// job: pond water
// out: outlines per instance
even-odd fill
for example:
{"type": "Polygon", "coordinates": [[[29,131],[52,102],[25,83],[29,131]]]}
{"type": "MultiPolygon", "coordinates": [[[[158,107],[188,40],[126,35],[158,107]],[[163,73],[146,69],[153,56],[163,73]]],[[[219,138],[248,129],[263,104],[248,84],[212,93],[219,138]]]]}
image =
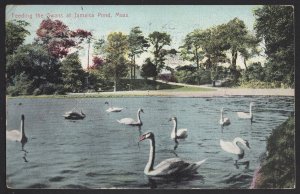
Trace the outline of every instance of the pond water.
{"type": "Polygon", "coordinates": [[[16,98],[7,100],[7,129],[19,129],[21,114],[25,114],[25,129],[28,141],[24,148],[26,152],[22,151],[19,142],[6,141],[6,161],[7,185],[12,188],[122,188],[204,188],[208,189],[229,188],[249,188],[255,170],[259,164],[259,159],[265,151],[266,139],[274,128],[286,120],[294,109],[294,97],[223,97],[201,98],[149,97],[130,97],[128,98],[111,98],[53,99],[49,98],[45,99],[16,98]],[[190,177],[180,177],[155,179],[147,177],[143,172],[149,156],[149,141],[138,142],[139,134],[150,130],[155,134],[156,142],[156,150],[155,165],[165,159],[176,157],[191,161],[197,161],[208,158],[206,162],[198,169],[198,174],[190,177]],[[232,155],[223,151],[220,147],[220,138],[231,141],[236,137],[241,137],[249,141],[251,149],[245,151],[244,160],[250,160],[249,166],[241,165],[235,167],[232,155]],[[167,120],[172,116],[176,116],[178,120],[178,128],[188,128],[188,137],[184,140],[179,140],[178,148],[174,150],[175,143],[170,137],[173,124],[167,120]],[[139,131],[138,127],[127,126],[119,124],[116,120],[126,117],[136,118],[136,113],[139,106],[145,110],[140,116],[144,124],[139,131]],[[74,121],[66,120],[61,116],[75,107],[82,109],[86,115],[86,119],[74,121]],[[238,119],[236,111],[249,111],[249,102],[255,102],[254,113],[254,121],[251,125],[249,120],[238,119]],[[231,118],[231,124],[222,130],[219,124],[221,106],[225,109],[224,116],[231,118]],[[127,107],[120,113],[106,113],[105,100],[116,106],[127,107]]]}

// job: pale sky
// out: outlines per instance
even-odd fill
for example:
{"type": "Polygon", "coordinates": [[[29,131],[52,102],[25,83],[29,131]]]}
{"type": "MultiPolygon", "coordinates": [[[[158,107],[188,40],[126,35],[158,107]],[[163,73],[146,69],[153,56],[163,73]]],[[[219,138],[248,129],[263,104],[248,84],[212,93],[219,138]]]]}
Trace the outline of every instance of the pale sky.
{"type": "MultiPolygon", "coordinates": [[[[226,23],[236,17],[244,21],[248,29],[254,33],[253,28],[255,19],[253,15],[253,10],[259,7],[258,5],[171,5],[8,5],[6,8],[6,22],[13,19],[24,20],[30,23],[30,27],[26,28],[32,33],[27,38],[25,43],[31,43],[36,36],[36,32],[42,20],[48,16],[52,19],[58,19],[62,21],[68,26],[71,31],[80,28],[86,30],[91,31],[96,38],[106,38],[110,32],[122,32],[128,35],[132,27],[139,26],[143,32],[144,36],[148,36],[150,32],[157,31],[166,32],[170,34],[172,39],[171,48],[177,49],[181,45],[184,38],[187,34],[195,29],[206,29],[210,27],[226,23]],[[89,17],[77,17],[80,13],[89,17]],[[111,17],[106,17],[108,15],[111,17]]],[[[83,49],[80,53],[80,58],[85,69],[87,62],[87,49],[83,49]]],[[[148,55],[144,54],[140,58],[136,63],[141,64],[148,55]]]]}

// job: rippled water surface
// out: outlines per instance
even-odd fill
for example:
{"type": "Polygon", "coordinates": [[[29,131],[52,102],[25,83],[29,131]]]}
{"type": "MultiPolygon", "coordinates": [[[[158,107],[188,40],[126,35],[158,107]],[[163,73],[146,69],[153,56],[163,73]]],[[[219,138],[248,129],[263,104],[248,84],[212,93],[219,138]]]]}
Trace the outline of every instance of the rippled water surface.
{"type": "Polygon", "coordinates": [[[21,151],[21,146],[19,142],[6,141],[7,185],[13,188],[212,188],[249,188],[254,171],[259,164],[259,159],[265,150],[267,138],[273,129],[287,119],[294,107],[294,98],[290,97],[224,97],[202,98],[132,97],[130,98],[112,98],[108,99],[100,98],[68,99],[8,99],[7,106],[7,129],[19,129],[21,114],[25,114],[25,128],[28,141],[24,148],[28,152],[21,151]],[[149,150],[149,141],[144,141],[137,144],[139,135],[147,131],[153,131],[156,139],[156,150],[155,165],[166,158],[178,157],[192,161],[198,161],[208,157],[206,162],[198,169],[199,174],[191,177],[182,177],[151,179],[144,175],[143,170],[148,160],[149,150]],[[232,155],[224,152],[219,146],[219,139],[231,140],[239,136],[249,141],[252,150],[246,150],[244,160],[250,160],[249,166],[235,166],[232,155]],[[172,123],[167,120],[172,116],[178,116],[178,128],[188,128],[188,138],[179,142],[178,148],[174,151],[174,141],[170,139],[172,123]],[[141,118],[144,124],[140,131],[135,127],[121,125],[115,120],[127,117],[136,118],[136,112],[139,107],[144,109],[141,118]],[[66,112],[76,107],[85,111],[87,117],[83,120],[74,121],[66,120],[61,116],[66,112]],[[249,120],[242,120],[237,117],[236,111],[249,111],[249,102],[255,102],[254,113],[254,123],[251,125],[249,120]],[[224,116],[231,118],[231,125],[222,130],[218,123],[220,118],[220,107],[225,109],[224,116]],[[107,100],[115,106],[127,107],[119,113],[106,113],[107,106],[103,103],[107,100]]]}

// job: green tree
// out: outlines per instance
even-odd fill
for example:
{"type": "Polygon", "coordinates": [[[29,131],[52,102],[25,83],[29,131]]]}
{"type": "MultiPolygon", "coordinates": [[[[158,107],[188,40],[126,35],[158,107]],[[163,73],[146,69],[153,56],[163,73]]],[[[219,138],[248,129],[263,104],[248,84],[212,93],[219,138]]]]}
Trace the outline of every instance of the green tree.
{"type": "Polygon", "coordinates": [[[181,48],[181,55],[184,60],[189,60],[187,61],[195,62],[197,66],[197,74],[198,72],[197,80],[198,86],[200,83],[199,71],[200,67],[200,62],[204,57],[203,47],[205,39],[205,37],[202,30],[197,29],[192,32],[186,35],[183,46],[179,47],[181,48]]]}
{"type": "Polygon", "coordinates": [[[230,47],[229,46],[224,40],[223,38],[224,34],[223,34],[220,26],[218,26],[205,30],[203,33],[204,38],[203,45],[203,51],[204,49],[206,59],[203,64],[205,68],[210,70],[211,75],[211,79],[214,80],[221,78],[219,70],[220,68],[217,64],[223,63],[230,62],[225,53],[230,47]]]}
{"type": "Polygon", "coordinates": [[[294,10],[292,6],[268,5],[262,7],[255,10],[254,14],[256,18],[255,29],[258,37],[264,41],[265,45],[265,53],[266,53],[268,62],[265,64],[267,71],[268,81],[280,81],[289,85],[292,86],[294,85],[294,44],[294,40],[295,36],[294,31],[294,10]]]}
{"type": "Polygon", "coordinates": [[[46,47],[44,45],[34,44],[30,44],[21,46],[16,50],[14,55],[7,56],[7,63],[6,67],[7,77],[7,86],[13,84],[15,77],[24,73],[28,79],[33,81],[32,83],[35,88],[39,88],[42,84],[46,85],[49,83],[56,84],[60,84],[61,82],[60,64],[58,60],[50,55],[49,54],[46,47]]]}
{"type": "Polygon", "coordinates": [[[70,54],[62,61],[62,65],[60,69],[62,73],[62,78],[64,86],[66,91],[71,92],[81,92],[84,88],[84,86],[86,74],[82,68],[81,61],[80,63],[79,57],[77,52],[70,54]]]}
{"type": "Polygon", "coordinates": [[[248,57],[249,56],[247,50],[247,48],[251,48],[255,47],[258,43],[258,42],[254,36],[250,34],[245,25],[243,21],[237,18],[235,18],[226,24],[219,25],[217,29],[218,29],[223,41],[225,42],[221,43],[226,47],[229,47],[229,49],[231,53],[231,64],[230,68],[234,79],[236,82],[239,76],[239,72],[237,71],[237,67],[236,63],[237,59],[239,53],[244,55],[244,57],[248,57]]]}
{"type": "Polygon", "coordinates": [[[135,62],[136,58],[137,57],[141,54],[146,51],[149,46],[148,42],[142,34],[142,32],[139,27],[135,27],[133,28],[132,28],[128,37],[129,47],[129,52],[128,54],[131,60],[130,73],[130,78],[136,78],[136,66],[135,62]]]}
{"type": "Polygon", "coordinates": [[[152,63],[150,58],[147,58],[142,66],[141,71],[141,76],[147,79],[149,77],[156,77],[157,75],[157,71],[156,66],[152,63]]]}
{"type": "Polygon", "coordinates": [[[165,60],[164,56],[165,56],[169,53],[163,48],[166,46],[170,46],[171,40],[170,35],[166,33],[162,32],[154,31],[153,33],[149,34],[149,40],[150,42],[153,46],[154,52],[153,50],[154,58],[154,63],[157,69],[158,74],[164,66],[164,62],[165,60]]]}
{"type": "Polygon", "coordinates": [[[34,82],[29,80],[27,75],[23,72],[20,74],[15,76],[12,82],[8,87],[6,92],[12,96],[27,95],[28,95],[32,94],[33,90],[34,89],[32,83],[34,82]]]}
{"type": "Polygon", "coordinates": [[[120,78],[126,76],[128,71],[127,68],[127,61],[125,57],[128,52],[128,37],[122,33],[120,32],[113,32],[109,34],[105,45],[106,59],[105,71],[107,75],[110,75],[114,80],[114,89],[116,92],[117,83],[119,79],[120,78]]]}
{"type": "Polygon", "coordinates": [[[13,20],[15,21],[10,21],[5,23],[6,36],[5,40],[6,52],[7,55],[13,54],[16,49],[21,45],[22,45],[27,35],[30,35],[30,32],[25,28],[30,24],[26,22],[21,20],[13,20]]]}
{"type": "Polygon", "coordinates": [[[243,79],[246,81],[254,80],[257,81],[265,81],[266,74],[265,71],[260,62],[256,62],[258,63],[253,63],[244,71],[243,75],[243,79]]]}

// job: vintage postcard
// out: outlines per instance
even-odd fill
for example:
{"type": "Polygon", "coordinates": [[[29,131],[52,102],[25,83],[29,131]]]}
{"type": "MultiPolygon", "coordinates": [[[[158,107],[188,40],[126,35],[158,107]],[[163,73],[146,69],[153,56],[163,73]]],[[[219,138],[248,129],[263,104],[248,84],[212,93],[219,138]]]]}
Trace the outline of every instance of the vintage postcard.
{"type": "Polygon", "coordinates": [[[7,5],[5,9],[6,95],[6,189],[169,189],[220,189],[295,188],[295,126],[294,122],[295,50],[294,7],[290,5],[7,5]]]}

